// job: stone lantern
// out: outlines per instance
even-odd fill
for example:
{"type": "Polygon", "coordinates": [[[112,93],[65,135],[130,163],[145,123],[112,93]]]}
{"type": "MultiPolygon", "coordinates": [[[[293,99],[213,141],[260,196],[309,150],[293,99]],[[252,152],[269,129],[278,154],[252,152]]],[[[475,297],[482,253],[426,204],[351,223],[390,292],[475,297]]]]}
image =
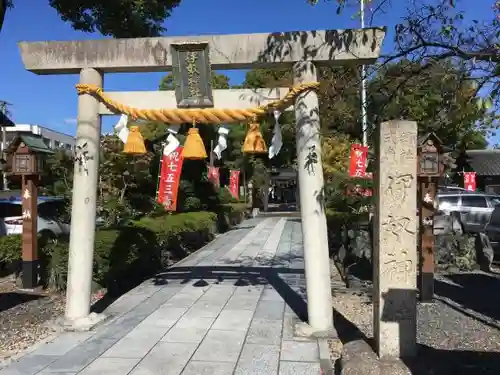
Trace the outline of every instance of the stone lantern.
{"type": "Polygon", "coordinates": [[[37,237],[38,233],[37,228],[37,222],[38,214],[37,209],[38,197],[37,184],[40,177],[44,170],[44,165],[46,156],[53,153],[45,144],[42,138],[29,135],[21,135],[12,142],[7,150],[8,158],[7,166],[10,165],[10,174],[21,178],[22,182],[22,216],[23,220],[22,243],[22,284],[24,289],[34,289],[38,284],[38,270],[37,237]]]}

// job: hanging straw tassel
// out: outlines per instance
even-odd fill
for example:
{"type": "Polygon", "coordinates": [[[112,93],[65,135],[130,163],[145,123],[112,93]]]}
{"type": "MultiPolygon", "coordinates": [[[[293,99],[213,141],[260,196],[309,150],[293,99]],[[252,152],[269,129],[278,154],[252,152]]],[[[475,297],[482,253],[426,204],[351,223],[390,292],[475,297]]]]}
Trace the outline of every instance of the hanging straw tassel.
{"type": "Polygon", "coordinates": [[[131,126],[124,148],[124,153],[140,155],[141,154],[146,154],[146,149],[145,145],[144,140],[139,130],[139,126],[131,126]]]}
{"type": "Polygon", "coordinates": [[[245,153],[261,154],[267,152],[267,147],[263,138],[260,128],[259,123],[255,122],[252,122],[248,131],[243,145],[242,150],[245,153]]]}
{"type": "Polygon", "coordinates": [[[195,127],[195,123],[193,120],[193,127],[189,129],[187,138],[184,144],[183,153],[183,158],[190,160],[199,160],[206,159],[207,155],[203,141],[199,133],[199,130],[195,127]]]}

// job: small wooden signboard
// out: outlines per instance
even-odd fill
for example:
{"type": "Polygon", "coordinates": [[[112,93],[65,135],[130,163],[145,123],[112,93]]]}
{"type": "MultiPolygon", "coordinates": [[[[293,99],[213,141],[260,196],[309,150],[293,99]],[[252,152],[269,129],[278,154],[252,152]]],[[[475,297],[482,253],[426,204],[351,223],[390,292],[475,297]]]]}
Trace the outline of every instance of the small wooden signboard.
{"type": "Polygon", "coordinates": [[[177,104],[178,108],[191,108],[214,107],[213,98],[209,52],[209,44],[201,42],[194,42],[192,43],[171,44],[172,56],[172,66],[174,78],[177,104]]]}

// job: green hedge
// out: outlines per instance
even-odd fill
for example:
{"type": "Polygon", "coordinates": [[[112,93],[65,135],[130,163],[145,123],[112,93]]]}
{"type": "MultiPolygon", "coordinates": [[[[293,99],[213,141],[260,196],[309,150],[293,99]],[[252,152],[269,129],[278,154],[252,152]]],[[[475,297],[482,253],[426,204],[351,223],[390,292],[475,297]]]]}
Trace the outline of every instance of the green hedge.
{"type": "Polygon", "coordinates": [[[9,264],[21,260],[21,246],[22,242],[21,239],[21,235],[13,235],[9,236],[4,236],[0,237],[0,263],[9,264]]]}
{"type": "MultiPolygon", "coordinates": [[[[216,226],[217,214],[209,212],[191,212],[172,215],[168,214],[155,217],[145,217],[118,229],[107,229],[97,230],[95,238],[94,268],[93,277],[96,284],[107,289],[111,294],[118,293],[131,287],[162,269],[171,265],[212,240],[216,226]]],[[[42,279],[46,286],[63,291],[66,285],[69,246],[67,240],[61,239],[48,244],[39,250],[41,266],[43,270],[42,279]]],[[[0,264],[11,264],[21,259],[21,236],[7,236],[0,238],[0,264]]]]}
{"type": "MultiPolygon", "coordinates": [[[[241,222],[247,214],[247,204],[236,203],[222,205],[217,213],[209,212],[193,212],[145,217],[118,228],[97,230],[95,237],[95,245],[93,278],[96,286],[107,288],[111,294],[118,294],[134,286],[139,282],[170,266],[212,240],[216,231],[222,232],[241,222]]],[[[66,286],[68,263],[69,240],[65,238],[60,238],[38,249],[42,272],[42,283],[51,289],[64,290],[66,286]]],[[[0,265],[13,271],[19,272],[21,256],[21,235],[0,237],[0,265]]]]}
{"type": "Polygon", "coordinates": [[[248,216],[249,206],[245,203],[230,203],[226,204],[222,204],[219,209],[217,213],[217,228],[218,232],[224,232],[231,228],[239,223],[248,216]]]}
{"type": "Polygon", "coordinates": [[[343,212],[338,212],[331,209],[327,209],[326,214],[328,233],[329,248],[331,256],[336,255],[342,245],[346,246],[346,230],[354,228],[362,224],[367,224],[369,220],[369,214],[365,213],[361,214],[357,213],[343,212]]]}

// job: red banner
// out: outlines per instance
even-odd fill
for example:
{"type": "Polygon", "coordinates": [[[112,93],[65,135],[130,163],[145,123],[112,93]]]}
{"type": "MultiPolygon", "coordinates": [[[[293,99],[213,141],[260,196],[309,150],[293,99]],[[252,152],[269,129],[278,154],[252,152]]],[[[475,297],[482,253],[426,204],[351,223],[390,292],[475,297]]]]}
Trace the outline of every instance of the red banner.
{"type": "Polygon", "coordinates": [[[238,192],[239,186],[239,177],[240,171],[238,170],[231,170],[230,173],[230,182],[229,189],[232,195],[235,199],[239,199],[239,190],[238,192]]]}
{"type": "Polygon", "coordinates": [[[180,146],[168,156],[163,155],[161,164],[159,185],[157,195],[157,202],[163,205],[167,211],[175,211],[177,206],[177,200],[178,190],[182,168],[183,163],[182,150],[184,148],[180,146]]]}
{"type": "Polygon", "coordinates": [[[208,166],[208,180],[212,182],[216,187],[219,187],[220,185],[220,178],[219,167],[208,166]]]}
{"type": "Polygon", "coordinates": [[[368,156],[368,146],[363,146],[359,144],[352,144],[350,152],[350,158],[349,173],[350,177],[365,177],[366,173],[367,160],[368,156]]]}
{"type": "Polygon", "coordinates": [[[464,177],[464,188],[468,191],[476,191],[476,173],[474,172],[465,172],[463,173],[464,177]]]}

